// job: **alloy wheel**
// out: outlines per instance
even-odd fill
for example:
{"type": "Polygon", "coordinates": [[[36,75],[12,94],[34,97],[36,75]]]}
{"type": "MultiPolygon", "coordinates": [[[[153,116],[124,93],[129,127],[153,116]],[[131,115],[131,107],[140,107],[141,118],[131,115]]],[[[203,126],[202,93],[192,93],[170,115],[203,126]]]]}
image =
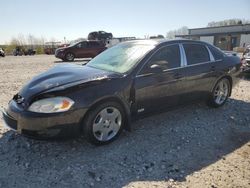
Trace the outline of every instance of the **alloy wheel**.
{"type": "Polygon", "coordinates": [[[229,86],[227,80],[224,79],[220,81],[217,85],[214,91],[214,100],[216,104],[220,105],[224,103],[228,96],[229,92],[229,86]]]}
{"type": "Polygon", "coordinates": [[[66,56],[66,59],[69,61],[73,61],[74,59],[74,55],[72,53],[68,53],[66,56]]]}

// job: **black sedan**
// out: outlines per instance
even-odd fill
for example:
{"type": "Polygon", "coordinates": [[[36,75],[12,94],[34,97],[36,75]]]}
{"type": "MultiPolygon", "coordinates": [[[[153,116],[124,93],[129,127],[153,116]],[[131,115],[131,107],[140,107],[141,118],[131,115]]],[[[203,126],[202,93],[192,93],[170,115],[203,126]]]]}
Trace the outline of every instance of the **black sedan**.
{"type": "Polygon", "coordinates": [[[235,56],[228,56],[214,46],[203,42],[186,40],[161,41],[149,40],[141,40],[122,43],[111,48],[96,57],[85,66],[68,64],[59,65],[35,77],[20,90],[9,103],[8,109],[3,112],[4,120],[9,127],[27,136],[43,138],[58,136],[72,135],[76,133],[83,133],[89,142],[97,145],[106,144],[116,139],[123,129],[131,130],[131,120],[157,111],[161,111],[174,106],[204,99],[211,107],[220,107],[226,102],[231,93],[232,87],[237,83],[240,71],[240,59],[235,56]]]}

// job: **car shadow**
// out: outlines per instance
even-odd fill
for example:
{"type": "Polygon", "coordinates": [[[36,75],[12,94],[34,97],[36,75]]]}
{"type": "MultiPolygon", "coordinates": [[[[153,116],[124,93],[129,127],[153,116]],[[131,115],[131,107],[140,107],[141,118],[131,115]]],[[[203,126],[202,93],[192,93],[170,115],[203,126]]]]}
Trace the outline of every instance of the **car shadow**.
{"type": "Polygon", "coordinates": [[[124,132],[118,140],[108,145],[97,147],[87,143],[83,137],[62,141],[41,141],[26,138],[11,131],[5,132],[0,139],[0,165],[1,169],[7,169],[4,173],[0,171],[0,183],[6,187],[13,187],[16,183],[21,187],[27,184],[32,187],[38,186],[47,187],[53,186],[60,187],[87,187],[91,186],[98,187],[121,187],[137,181],[167,181],[171,179],[178,181],[184,181],[187,176],[222,159],[223,160],[226,156],[250,141],[250,120],[248,117],[250,113],[250,103],[234,99],[230,99],[223,107],[216,109],[209,108],[202,104],[195,104],[171,111],[146,118],[133,123],[133,132],[124,132]]]}

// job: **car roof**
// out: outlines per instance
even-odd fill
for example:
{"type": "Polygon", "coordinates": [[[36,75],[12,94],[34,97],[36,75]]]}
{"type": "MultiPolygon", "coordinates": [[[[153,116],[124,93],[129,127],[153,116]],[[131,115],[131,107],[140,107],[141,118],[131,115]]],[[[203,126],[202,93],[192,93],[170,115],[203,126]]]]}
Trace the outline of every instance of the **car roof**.
{"type": "Polygon", "coordinates": [[[147,45],[145,44],[151,45],[160,46],[173,43],[195,43],[206,44],[210,44],[202,41],[201,41],[185,39],[175,39],[171,40],[165,39],[143,39],[139,40],[135,40],[123,42],[126,43],[143,44],[147,45]]]}

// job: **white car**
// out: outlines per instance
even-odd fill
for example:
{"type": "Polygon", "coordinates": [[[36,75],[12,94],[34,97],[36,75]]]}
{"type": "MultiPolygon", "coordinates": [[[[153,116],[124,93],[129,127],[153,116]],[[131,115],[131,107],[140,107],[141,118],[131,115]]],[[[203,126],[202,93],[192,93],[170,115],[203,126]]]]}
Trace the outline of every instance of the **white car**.
{"type": "Polygon", "coordinates": [[[0,56],[5,57],[5,53],[3,49],[1,47],[0,49],[0,56]]]}
{"type": "Polygon", "coordinates": [[[250,46],[247,46],[243,54],[242,64],[243,72],[250,72],[250,46]]]}

